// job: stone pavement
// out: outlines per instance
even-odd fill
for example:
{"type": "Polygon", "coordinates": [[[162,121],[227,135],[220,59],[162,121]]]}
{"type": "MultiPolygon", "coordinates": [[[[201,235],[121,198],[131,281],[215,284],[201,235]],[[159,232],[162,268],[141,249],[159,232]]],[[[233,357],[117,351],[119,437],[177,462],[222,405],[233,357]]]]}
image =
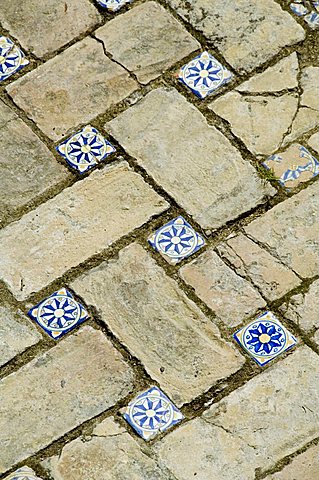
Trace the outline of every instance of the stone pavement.
{"type": "Polygon", "coordinates": [[[275,0],[41,0],[11,0],[0,6],[0,202],[0,480],[319,480],[319,114],[319,2],[275,0]]]}

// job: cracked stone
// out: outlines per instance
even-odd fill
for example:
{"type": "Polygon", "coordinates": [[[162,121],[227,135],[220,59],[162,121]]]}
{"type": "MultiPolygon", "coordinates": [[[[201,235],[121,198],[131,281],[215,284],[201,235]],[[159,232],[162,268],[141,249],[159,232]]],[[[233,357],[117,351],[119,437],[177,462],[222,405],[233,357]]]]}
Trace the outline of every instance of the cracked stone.
{"type": "Polygon", "coordinates": [[[316,446],[311,447],[306,451],[293,458],[292,462],[283,468],[280,472],[267,476],[264,480],[318,480],[319,464],[319,445],[314,445],[316,446]]]}
{"type": "Polygon", "coordinates": [[[258,309],[266,306],[266,303],[255,289],[244,279],[234,273],[218,256],[211,248],[194,260],[180,269],[180,274],[184,281],[189,284],[195,289],[195,293],[214,311],[218,318],[222,320],[225,325],[232,327],[241,323],[244,319],[253,315],[258,309]]]}
{"type": "Polygon", "coordinates": [[[103,41],[106,49],[114,59],[136,75],[139,81],[145,84],[159,76],[167,69],[187,55],[200,48],[200,44],[189,34],[179,22],[160,5],[152,1],[138,6],[124,14],[117,17],[95,32],[95,36],[103,41]],[[121,42],[118,41],[118,31],[121,31],[121,42]]]}
{"type": "Polygon", "coordinates": [[[174,280],[169,278],[144,249],[139,244],[132,244],[120,251],[118,258],[102,264],[73,282],[72,287],[84,300],[87,304],[93,305],[97,310],[101,319],[134,356],[140,360],[151,377],[158,382],[166,394],[179,406],[205,392],[220,379],[227,377],[238,370],[244,364],[244,359],[233,346],[223,341],[217,328],[182,291],[174,280]]]}
{"type": "Polygon", "coordinates": [[[314,134],[313,134],[308,141],[308,145],[311,147],[319,154],[319,132],[318,132],[314,134]]]}
{"type": "Polygon", "coordinates": [[[279,52],[283,47],[297,43],[305,38],[305,33],[303,29],[292,17],[289,13],[285,11],[273,0],[264,0],[260,3],[253,0],[238,0],[234,2],[225,2],[225,0],[190,0],[186,2],[182,0],[168,0],[169,4],[188,22],[197,30],[203,33],[210,43],[218,45],[219,50],[229,63],[240,72],[248,72],[267,61],[279,52]]]}
{"type": "Polygon", "coordinates": [[[244,235],[241,234],[229,239],[217,247],[220,254],[230,262],[238,274],[249,278],[268,300],[273,301],[281,297],[300,284],[301,280],[296,276],[294,272],[284,265],[267,251],[262,248],[244,235]]]}
{"type": "Polygon", "coordinates": [[[204,116],[176,90],[160,88],[151,92],[141,101],[128,109],[110,122],[105,127],[153,178],[159,184],[204,228],[217,228],[263,202],[265,195],[274,195],[276,191],[268,184],[260,180],[254,168],[242,158],[240,153],[219,130],[208,124],[204,116]]]}

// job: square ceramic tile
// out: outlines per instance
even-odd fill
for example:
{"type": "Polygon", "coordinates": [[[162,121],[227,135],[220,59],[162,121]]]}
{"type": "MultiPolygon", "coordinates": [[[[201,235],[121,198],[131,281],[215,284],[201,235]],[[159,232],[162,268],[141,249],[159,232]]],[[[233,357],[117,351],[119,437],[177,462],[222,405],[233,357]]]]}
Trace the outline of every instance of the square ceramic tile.
{"type": "Polygon", "coordinates": [[[24,53],[8,38],[0,35],[0,81],[6,80],[9,77],[21,69],[30,63],[25,57],[24,53]]]}
{"type": "Polygon", "coordinates": [[[255,320],[236,332],[234,335],[235,340],[245,349],[260,366],[263,366],[282,353],[293,347],[298,342],[295,338],[280,322],[271,312],[266,312],[255,320]]]}
{"type": "Polygon", "coordinates": [[[31,468],[25,466],[21,468],[20,468],[8,476],[3,479],[5,480],[41,480],[40,478],[36,476],[34,472],[31,468]]]}
{"type": "Polygon", "coordinates": [[[306,148],[299,144],[294,144],[282,152],[271,156],[262,164],[268,169],[272,169],[280,184],[288,189],[296,186],[300,183],[308,181],[313,177],[319,174],[319,162],[306,148]]]}
{"type": "Polygon", "coordinates": [[[152,438],[160,432],[163,432],[181,421],[184,417],[181,413],[161,390],[156,387],[153,387],[136,397],[123,411],[123,415],[125,419],[143,439],[148,440],[152,438]]]}
{"type": "Polygon", "coordinates": [[[308,13],[308,9],[301,3],[303,2],[294,2],[290,4],[290,8],[294,14],[295,13],[298,16],[303,16],[307,14],[308,13]]]}
{"type": "Polygon", "coordinates": [[[134,0],[97,0],[98,4],[112,12],[116,12],[118,10],[123,6],[126,4],[130,3],[134,0]]]}
{"type": "Polygon", "coordinates": [[[57,339],[73,329],[88,318],[88,313],[82,305],[74,299],[72,294],[67,289],[63,288],[50,296],[28,311],[28,315],[40,325],[52,338],[57,339]]]}
{"type": "Polygon", "coordinates": [[[170,264],[175,264],[188,257],[201,248],[205,243],[203,237],[195,231],[191,225],[190,225],[181,215],[158,229],[148,240],[151,246],[165,258],[170,264]]]}
{"type": "Polygon", "coordinates": [[[95,166],[115,151],[115,149],[96,129],[88,125],[80,131],[76,133],[59,145],[56,149],[66,160],[69,165],[81,173],[83,173],[95,166]]]}
{"type": "Polygon", "coordinates": [[[178,79],[192,90],[197,96],[203,99],[218,89],[223,85],[230,81],[232,75],[220,62],[207,52],[203,52],[181,68],[178,79]]]}

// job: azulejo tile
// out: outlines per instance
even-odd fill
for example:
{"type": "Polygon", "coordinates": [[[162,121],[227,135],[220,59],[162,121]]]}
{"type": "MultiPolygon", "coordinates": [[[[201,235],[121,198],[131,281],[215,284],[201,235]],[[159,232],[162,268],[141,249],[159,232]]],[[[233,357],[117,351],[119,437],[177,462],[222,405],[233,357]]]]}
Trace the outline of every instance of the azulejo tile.
{"type": "Polygon", "coordinates": [[[8,38],[4,36],[0,36],[0,81],[5,80],[25,66],[29,64],[29,62],[25,57],[24,53],[8,38]]]}
{"type": "Polygon", "coordinates": [[[293,144],[283,152],[271,156],[262,164],[268,169],[272,169],[280,184],[285,187],[288,188],[294,187],[300,183],[308,181],[313,177],[319,174],[319,161],[303,146],[299,144],[293,144]]]}
{"type": "Polygon", "coordinates": [[[180,69],[179,76],[179,80],[192,90],[196,95],[202,99],[206,97],[217,90],[223,85],[230,81],[232,74],[214,57],[206,51],[196,57],[180,69]]]}
{"type": "Polygon", "coordinates": [[[311,0],[308,2],[301,0],[296,0],[290,4],[290,8],[294,14],[300,17],[304,17],[305,22],[312,28],[319,28],[319,0],[311,0]],[[315,10],[309,10],[306,6],[312,6],[315,10]]]}
{"type": "Polygon", "coordinates": [[[181,216],[179,216],[158,229],[148,240],[151,246],[165,258],[170,264],[175,264],[188,257],[200,249],[205,243],[203,237],[195,231],[191,225],[181,216]]]}
{"type": "Polygon", "coordinates": [[[94,128],[89,125],[73,135],[68,139],[61,143],[56,149],[66,160],[69,165],[81,173],[83,173],[92,168],[102,161],[111,154],[115,152],[115,148],[94,128]]]}
{"type": "Polygon", "coordinates": [[[123,6],[126,4],[130,3],[134,0],[97,0],[97,1],[102,7],[106,8],[110,11],[112,12],[116,12],[118,10],[123,6]]]}
{"type": "Polygon", "coordinates": [[[281,323],[275,316],[273,313],[268,311],[260,316],[255,320],[235,333],[234,337],[241,347],[246,350],[257,363],[261,366],[263,366],[282,353],[293,347],[298,342],[295,338],[281,323]]]}
{"type": "Polygon", "coordinates": [[[308,13],[308,9],[300,2],[294,2],[290,4],[290,9],[298,16],[303,16],[307,14],[308,13]]]}
{"type": "Polygon", "coordinates": [[[125,419],[144,440],[149,440],[159,433],[165,431],[174,425],[180,422],[184,417],[182,414],[161,390],[156,387],[153,387],[136,397],[122,412],[125,419]]]}
{"type": "Polygon", "coordinates": [[[313,11],[304,17],[305,20],[311,28],[318,28],[319,26],[319,15],[317,12],[313,11]]]}
{"type": "Polygon", "coordinates": [[[30,468],[25,466],[21,468],[20,468],[6,477],[5,478],[4,480],[43,480],[41,479],[35,475],[35,472],[30,468]]]}
{"type": "Polygon", "coordinates": [[[28,315],[40,325],[52,338],[56,339],[64,335],[86,320],[88,317],[88,313],[82,305],[74,299],[73,295],[69,291],[63,288],[61,290],[57,291],[34,307],[29,310],[28,315]]]}

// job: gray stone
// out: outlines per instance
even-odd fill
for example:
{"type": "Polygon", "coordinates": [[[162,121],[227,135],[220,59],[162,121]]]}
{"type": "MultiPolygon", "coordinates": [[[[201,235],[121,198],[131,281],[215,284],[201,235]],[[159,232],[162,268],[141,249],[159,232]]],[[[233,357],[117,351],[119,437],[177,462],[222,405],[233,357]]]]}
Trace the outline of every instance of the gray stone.
{"type": "Polygon", "coordinates": [[[75,129],[78,124],[87,123],[132,93],[139,86],[121,66],[111,60],[104,54],[103,47],[99,42],[91,38],[86,38],[70,47],[62,53],[9,85],[7,91],[17,105],[24,110],[31,119],[35,121],[39,128],[53,140],[57,141],[67,134],[69,129],[75,129]]]}
{"type": "Polygon", "coordinates": [[[318,480],[319,464],[319,446],[315,445],[303,453],[295,457],[294,458],[291,463],[284,467],[282,471],[266,477],[265,480],[318,480]]]}
{"type": "Polygon", "coordinates": [[[184,28],[179,22],[160,5],[155,2],[151,1],[137,7],[109,22],[95,32],[95,36],[103,41],[107,52],[111,54],[114,59],[136,75],[139,81],[145,84],[162,74],[168,68],[195,50],[199,49],[200,45],[184,28]],[[121,40],[117,37],[121,31],[121,40]]]}
{"type": "Polygon", "coordinates": [[[169,4],[187,21],[196,29],[202,32],[211,43],[215,45],[230,64],[240,72],[248,72],[267,61],[279,52],[281,48],[299,42],[305,38],[305,33],[301,26],[273,0],[264,0],[257,2],[253,0],[235,0],[237,2],[221,0],[190,0],[186,2],[182,0],[168,0],[169,4]]]}
{"type": "Polygon", "coordinates": [[[66,44],[81,34],[95,26],[99,22],[101,18],[96,9],[88,0],[50,0],[25,0],[22,2],[18,0],[11,0],[2,4],[1,9],[0,17],[3,28],[7,29],[13,36],[17,38],[24,49],[31,50],[36,56],[41,57],[58,49],[66,44]]]}
{"type": "Polygon", "coordinates": [[[133,244],[119,252],[119,258],[102,264],[73,282],[71,287],[89,304],[94,305],[102,319],[121,342],[126,345],[132,354],[139,358],[152,378],[157,381],[174,402],[179,405],[190,401],[210,388],[218,380],[228,376],[238,370],[244,364],[244,359],[236,349],[222,340],[216,327],[180,289],[175,281],[169,278],[140,245],[133,244]]]}
{"type": "Polygon", "coordinates": [[[61,341],[58,345],[7,377],[0,382],[1,399],[0,408],[0,471],[2,472],[33,454],[85,421],[99,414],[130,393],[133,387],[133,372],[103,333],[90,327],[83,327],[80,331],[61,341]]]}
{"type": "Polygon", "coordinates": [[[130,108],[108,123],[106,127],[122,145],[154,179],[159,184],[204,228],[217,228],[261,203],[266,195],[273,195],[276,191],[268,184],[263,184],[248,161],[244,161],[240,154],[223,134],[214,127],[209,125],[203,115],[181,95],[174,90],[160,88],[150,93],[136,105],[130,108]]]}
{"type": "Polygon", "coordinates": [[[180,274],[183,279],[194,288],[196,293],[216,314],[226,325],[232,327],[241,323],[244,319],[253,315],[258,309],[266,306],[266,303],[255,289],[245,280],[232,271],[218,256],[212,249],[209,249],[195,260],[180,269],[180,274]]]}
{"type": "Polygon", "coordinates": [[[2,247],[0,263],[1,276],[18,300],[25,299],[33,292],[41,289],[71,268],[76,266],[103,250],[120,238],[140,226],[154,215],[162,212],[168,208],[168,203],[146,184],[140,175],[133,172],[124,161],[93,172],[90,176],[68,188],[55,197],[24,216],[17,222],[11,224],[0,231],[0,240],[2,247]]]}
{"type": "Polygon", "coordinates": [[[312,135],[308,141],[309,146],[312,147],[319,155],[319,132],[316,132],[316,133],[312,135]]]}

